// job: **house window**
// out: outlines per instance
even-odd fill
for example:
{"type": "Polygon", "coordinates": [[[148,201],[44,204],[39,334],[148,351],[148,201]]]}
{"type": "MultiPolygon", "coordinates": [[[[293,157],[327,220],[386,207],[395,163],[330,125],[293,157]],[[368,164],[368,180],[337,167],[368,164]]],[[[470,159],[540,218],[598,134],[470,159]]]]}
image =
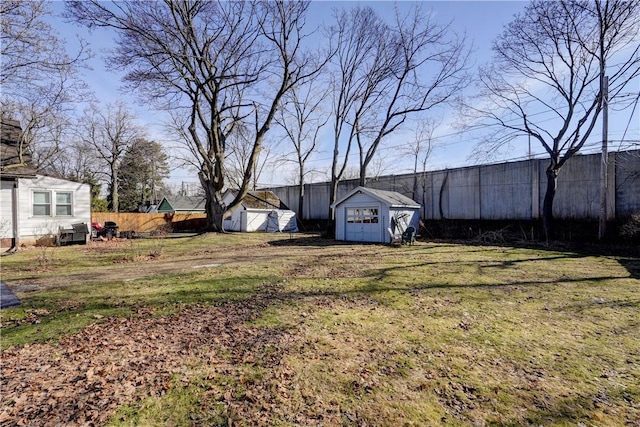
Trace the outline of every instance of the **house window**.
{"type": "Polygon", "coordinates": [[[374,208],[347,208],[347,223],[378,223],[378,209],[374,208]]]}
{"type": "Polygon", "coordinates": [[[42,191],[33,192],[33,216],[51,216],[51,196],[50,192],[42,191]]]}
{"type": "Polygon", "coordinates": [[[72,192],[56,192],[56,216],[72,216],[72,192]]]}

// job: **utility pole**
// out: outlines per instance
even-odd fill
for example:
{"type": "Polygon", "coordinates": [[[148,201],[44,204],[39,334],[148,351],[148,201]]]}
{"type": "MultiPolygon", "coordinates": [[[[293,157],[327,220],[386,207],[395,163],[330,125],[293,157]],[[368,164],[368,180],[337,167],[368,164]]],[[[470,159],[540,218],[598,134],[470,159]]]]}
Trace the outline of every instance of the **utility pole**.
{"type": "Polygon", "coordinates": [[[604,75],[602,82],[602,93],[603,113],[602,136],[601,172],[600,177],[600,207],[599,224],[598,239],[601,240],[605,237],[607,221],[607,204],[608,188],[607,184],[608,166],[608,93],[608,76],[604,75]]]}

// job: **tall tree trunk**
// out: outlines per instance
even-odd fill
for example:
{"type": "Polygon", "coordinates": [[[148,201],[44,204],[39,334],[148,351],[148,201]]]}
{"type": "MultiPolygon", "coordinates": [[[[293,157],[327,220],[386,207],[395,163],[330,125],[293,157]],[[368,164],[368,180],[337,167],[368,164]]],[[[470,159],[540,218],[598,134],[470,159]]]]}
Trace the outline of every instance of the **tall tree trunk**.
{"type": "Polygon", "coordinates": [[[557,187],[557,178],[560,170],[557,166],[555,162],[552,162],[546,170],[547,186],[543,203],[543,224],[546,240],[548,241],[554,238],[554,228],[553,205],[557,187]]]}
{"type": "Polygon", "coordinates": [[[118,169],[115,164],[111,164],[111,175],[112,179],[111,188],[111,197],[112,211],[118,214],[119,210],[118,189],[118,179],[119,181],[118,173],[118,169]]]}
{"type": "Polygon", "coordinates": [[[359,186],[365,187],[366,185],[366,172],[368,164],[368,163],[364,157],[363,148],[360,141],[360,137],[358,133],[359,156],[360,167],[359,176],[359,186]]]}
{"type": "Polygon", "coordinates": [[[360,170],[359,181],[359,185],[365,188],[367,180],[366,179],[366,166],[362,166],[360,170]]]}
{"type": "Polygon", "coordinates": [[[223,200],[222,193],[215,181],[206,178],[201,171],[199,174],[201,185],[205,192],[205,209],[207,217],[207,229],[213,231],[220,232],[224,232],[223,222],[225,213],[227,207],[223,200]]]}
{"type": "Polygon", "coordinates": [[[298,216],[299,220],[302,220],[303,216],[304,202],[304,167],[302,162],[300,162],[299,175],[299,189],[298,212],[298,216]]]}
{"type": "Polygon", "coordinates": [[[223,232],[225,231],[223,226],[224,216],[226,209],[226,207],[222,201],[221,193],[218,201],[216,196],[210,203],[210,210],[211,214],[209,217],[209,227],[213,230],[219,232],[223,232]]]}
{"type": "Polygon", "coordinates": [[[328,235],[335,235],[335,210],[331,205],[337,201],[337,195],[339,180],[334,177],[331,182],[330,193],[330,207],[326,230],[328,235]]]}

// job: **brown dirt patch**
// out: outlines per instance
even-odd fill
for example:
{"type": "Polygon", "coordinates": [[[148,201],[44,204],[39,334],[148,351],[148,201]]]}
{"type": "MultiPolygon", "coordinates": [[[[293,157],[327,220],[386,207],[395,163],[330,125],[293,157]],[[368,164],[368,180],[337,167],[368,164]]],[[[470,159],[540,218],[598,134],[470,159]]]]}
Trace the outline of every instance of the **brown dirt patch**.
{"type": "MultiPolygon", "coordinates": [[[[163,253],[153,257],[144,251],[136,253],[135,240],[117,239],[89,242],[87,246],[77,246],[80,254],[102,253],[121,254],[121,258],[115,258],[113,264],[95,267],[89,271],[69,272],[59,275],[50,274],[46,277],[35,279],[19,279],[11,281],[11,287],[19,292],[28,292],[65,287],[72,283],[93,284],[143,279],[190,271],[195,267],[212,264],[254,265],[260,262],[271,261],[277,258],[279,264],[289,269],[291,277],[342,277],[353,278],[364,277],[369,269],[374,269],[382,252],[379,245],[350,244],[312,236],[289,238],[277,234],[272,241],[229,246],[224,248],[198,249],[176,257],[169,253],[163,253]],[[282,254],[295,261],[288,265],[287,259],[283,259],[282,254]],[[345,253],[351,255],[345,258],[345,253]]],[[[26,250],[36,250],[39,248],[29,248],[26,250]]]]}
{"type": "Polygon", "coordinates": [[[129,319],[118,318],[108,319],[103,323],[90,325],[77,335],[61,339],[58,345],[40,344],[8,349],[3,354],[0,362],[2,394],[0,412],[0,424],[40,426],[49,425],[99,425],[107,421],[121,405],[134,402],[148,396],[162,395],[177,381],[186,386],[191,381],[189,366],[206,366],[216,373],[235,375],[236,364],[254,363],[269,369],[269,378],[251,385],[249,395],[235,396],[219,390],[211,390],[211,399],[223,401],[233,414],[249,421],[256,421],[276,407],[277,390],[287,390],[286,383],[290,377],[281,365],[281,356],[294,338],[291,334],[280,330],[245,326],[268,303],[263,297],[248,303],[231,303],[220,306],[192,306],[175,315],[154,317],[151,309],[146,309],[129,319]],[[275,387],[268,382],[280,384],[275,387]]]}

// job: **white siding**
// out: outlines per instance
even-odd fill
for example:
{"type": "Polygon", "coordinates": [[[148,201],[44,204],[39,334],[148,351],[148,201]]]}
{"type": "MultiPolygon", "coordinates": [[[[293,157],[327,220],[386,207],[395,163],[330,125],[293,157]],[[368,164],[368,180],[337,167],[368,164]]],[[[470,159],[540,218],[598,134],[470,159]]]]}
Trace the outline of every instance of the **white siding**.
{"type": "Polygon", "coordinates": [[[59,227],[69,227],[73,224],[84,223],[91,225],[91,198],[89,185],[45,176],[38,176],[34,179],[20,179],[18,189],[19,217],[19,231],[21,239],[21,243],[26,244],[44,235],[57,234],[59,227]],[[46,216],[33,216],[33,191],[45,191],[50,192],[51,213],[46,216]],[[56,192],[72,192],[72,210],[71,215],[56,215],[56,192]]]}
{"type": "Polygon", "coordinates": [[[0,181],[0,238],[13,238],[13,191],[14,181],[0,181]]]}
{"type": "Polygon", "coordinates": [[[237,214],[235,212],[231,217],[224,220],[223,225],[225,231],[241,231],[240,214],[240,210],[236,210],[237,214]]]}
{"type": "Polygon", "coordinates": [[[244,209],[241,205],[232,211],[231,217],[224,221],[224,228],[228,231],[248,232],[259,231],[266,231],[267,226],[268,214],[273,210],[269,209],[244,209]]]}
{"type": "Polygon", "coordinates": [[[266,231],[267,227],[268,220],[268,216],[271,211],[270,209],[249,209],[241,211],[241,231],[249,232],[260,231],[266,231]]]}
{"type": "MultiPolygon", "coordinates": [[[[241,204],[231,211],[231,215],[228,219],[224,220],[224,229],[228,231],[250,232],[261,231],[267,231],[268,219],[269,214],[274,210],[272,209],[250,208],[246,208],[241,204]]],[[[230,192],[226,192],[223,199],[224,203],[228,205],[233,201],[234,195],[230,192]]]]}
{"type": "MultiPolygon", "coordinates": [[[[409,227],[414,227],[417,233],[419,229],[420,209],[406,209],[392,209],[390,213],[391,218],[396,218],[398,224],[396,227],[394,235],[396,238],[400,238],[405,230],[409,227]]],[[[391,227],[391,219],[390,219],[387,227],[391,227]]]]}
{"type": "MultiPolygon", "coordinates": [[[[241,215],[244,209],[241,205],[234,209],[231,213],[231,215],[228,219],[224,220],[224,225],[225,230],[230,231],[242,231],[241,220],[241,215]]],[[[233,199],[232,194],[231,197],[226,197],[222,200],[228,205],[233,199]]]]}

